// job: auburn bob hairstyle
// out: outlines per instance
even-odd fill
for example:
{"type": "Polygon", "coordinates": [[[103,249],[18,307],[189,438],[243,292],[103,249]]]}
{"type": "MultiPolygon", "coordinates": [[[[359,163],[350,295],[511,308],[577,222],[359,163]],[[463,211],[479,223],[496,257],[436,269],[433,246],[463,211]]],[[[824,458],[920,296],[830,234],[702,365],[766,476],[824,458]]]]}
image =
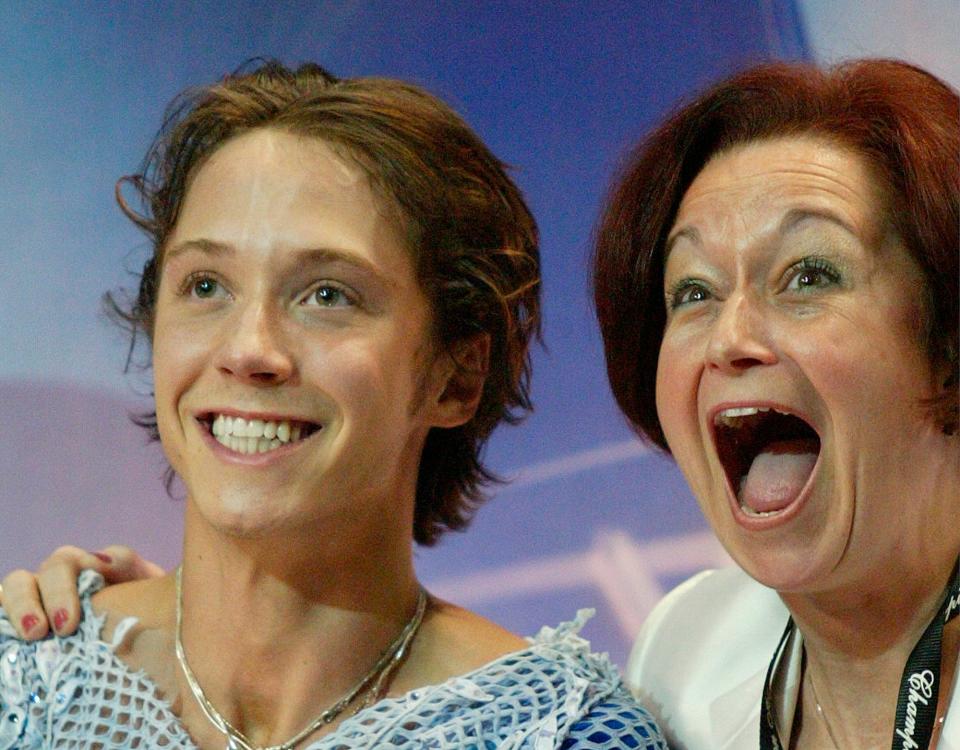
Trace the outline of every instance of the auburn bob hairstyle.
{"type": "Polygon", "coordinates": [[[958,376],[958,285],[958,236],[960,232],[960,111],[957,93],[933,75],[902,61],[864,58],[825,71],[808,64],[767,64],[744,71],[714,86],[681,109],[639,144],[628,158],[609,195],[597,230],[593,263],[594,294],[604,345],[609,380],[620,407],[637,433],[669,452],[656,410],[655,387],[658,356],[666,320],[663,284],[665,243],[686,190],[710,158],[737,145],[775,137],[808,135],[827,139],[862,156],[873,169],[889,199],[882,209],[924,274],[924,345],[934,372],[943,373],[941,392],[929,406],[940,428],[947,434],[957,433],[960,383],[958,376]]]}

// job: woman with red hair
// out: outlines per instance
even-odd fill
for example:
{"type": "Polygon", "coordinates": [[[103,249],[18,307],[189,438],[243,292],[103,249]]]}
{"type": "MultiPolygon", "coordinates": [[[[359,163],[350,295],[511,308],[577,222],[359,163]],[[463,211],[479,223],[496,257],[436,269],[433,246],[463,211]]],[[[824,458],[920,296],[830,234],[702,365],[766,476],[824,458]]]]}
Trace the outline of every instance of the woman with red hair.
{"type": "Polygon", "coordinates": [[[594,269],[595,295],[612,389],[635,431],[676,459],[712,528],[739,567],[695,576],[666,597],[646,622],[627,668],[629,681],[656,714],[672,747],[690,748],[901,748],[960,747],[960,693],[951,690],[958,656],[960,449],[958,434],[958,190],[960,145],[957,94],[936,78],[901,61],[863,60],[824,71],[808,65],[763,65],[718,84],[674,115],[637,148],[622,171],[599,227],[594,269]]]}

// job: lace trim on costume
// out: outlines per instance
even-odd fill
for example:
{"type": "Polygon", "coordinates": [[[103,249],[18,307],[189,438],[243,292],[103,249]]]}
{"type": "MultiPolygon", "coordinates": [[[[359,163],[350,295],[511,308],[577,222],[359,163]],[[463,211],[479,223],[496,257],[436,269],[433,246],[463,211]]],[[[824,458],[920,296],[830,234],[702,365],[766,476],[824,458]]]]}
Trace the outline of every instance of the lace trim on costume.
{"type": "MultiPolygon", "coordinates": [[[[651,718],[626,695],[615,669],[605,656],[590,655],[588,643],[578,632],[593,612],[583,609],[574,621],[540,631],[527,648],[505,656],[463,676],[376,703],[344,721],[334,732],[310,744],[306,750],[355,750],[359,748],[395,747],[448,749],[497,748],[504,750],[592,750],[628,747],[666,749],[651,718]]],[[[196,748],[147,675],[133,672],[114,654],[137,621],[127,617],[115,629],[108,644],[99,637],[106,617],[93,614],[89,596],[104,584],[99,575],[87,570],[79,579],[84,616],[78,635],[29,644],[20,642],[5,617],[0,617],[0,750],[43,748],[47,750],[119,750],[129,748],[196,748]]]]}

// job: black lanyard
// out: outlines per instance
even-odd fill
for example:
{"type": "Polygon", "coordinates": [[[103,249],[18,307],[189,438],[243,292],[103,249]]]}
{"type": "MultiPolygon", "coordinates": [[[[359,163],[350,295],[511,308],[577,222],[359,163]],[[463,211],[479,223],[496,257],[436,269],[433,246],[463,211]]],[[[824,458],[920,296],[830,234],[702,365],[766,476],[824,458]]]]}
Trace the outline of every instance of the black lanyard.
{"type": "MultiPolygon", "coordinates": [[[[891,750],[926,750],[933,732],[939,691],[943,627],[960,612],[960,559],[955,566],[945,601],[913,649],[907,661],[901,680],[891,750]]],[[[791,616],[768,668],[763,690],[760,723],[760,750],[784,750],[776,729],[772,695],[772,684],[775,668],[795,628],[794,622],[791,616]]]]}

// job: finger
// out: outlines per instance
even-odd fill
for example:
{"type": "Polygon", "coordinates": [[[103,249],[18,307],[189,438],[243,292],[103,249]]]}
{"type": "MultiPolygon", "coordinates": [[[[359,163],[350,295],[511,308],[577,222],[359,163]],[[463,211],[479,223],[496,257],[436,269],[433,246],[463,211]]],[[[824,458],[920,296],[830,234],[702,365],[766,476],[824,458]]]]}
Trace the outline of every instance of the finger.
{"type": "Polygon", "coordinates": [[[136,551],[129,547],[121,545],[111,545],[96,553],[94,553],[110,560],[105,576],[108,583],[114,583],[160,577],[166,572],[158,565],[141,557],[136,551]]]}
{"type": "Polygon", "coordinates": [[[72,546],[65,546],[58,549],[41,564],[36,577],[37,585],[48,622],[57,634],[66,635],[73,633],[76,629],[80,618],[80,604],[77,587],[77,579],[82,569],[91,568],[103,573],[109,567],[109,563],[94,553],[72,546]]]}
{"type": "Polygon", "coordinates": [[[49,625],[41,603],[41,599],[34,574],[25,570],[14,570],[2,580],[2,593],[0,601],[9,619],[22,639],[35,640],[43,637],[49,632],[49,625]]]}

